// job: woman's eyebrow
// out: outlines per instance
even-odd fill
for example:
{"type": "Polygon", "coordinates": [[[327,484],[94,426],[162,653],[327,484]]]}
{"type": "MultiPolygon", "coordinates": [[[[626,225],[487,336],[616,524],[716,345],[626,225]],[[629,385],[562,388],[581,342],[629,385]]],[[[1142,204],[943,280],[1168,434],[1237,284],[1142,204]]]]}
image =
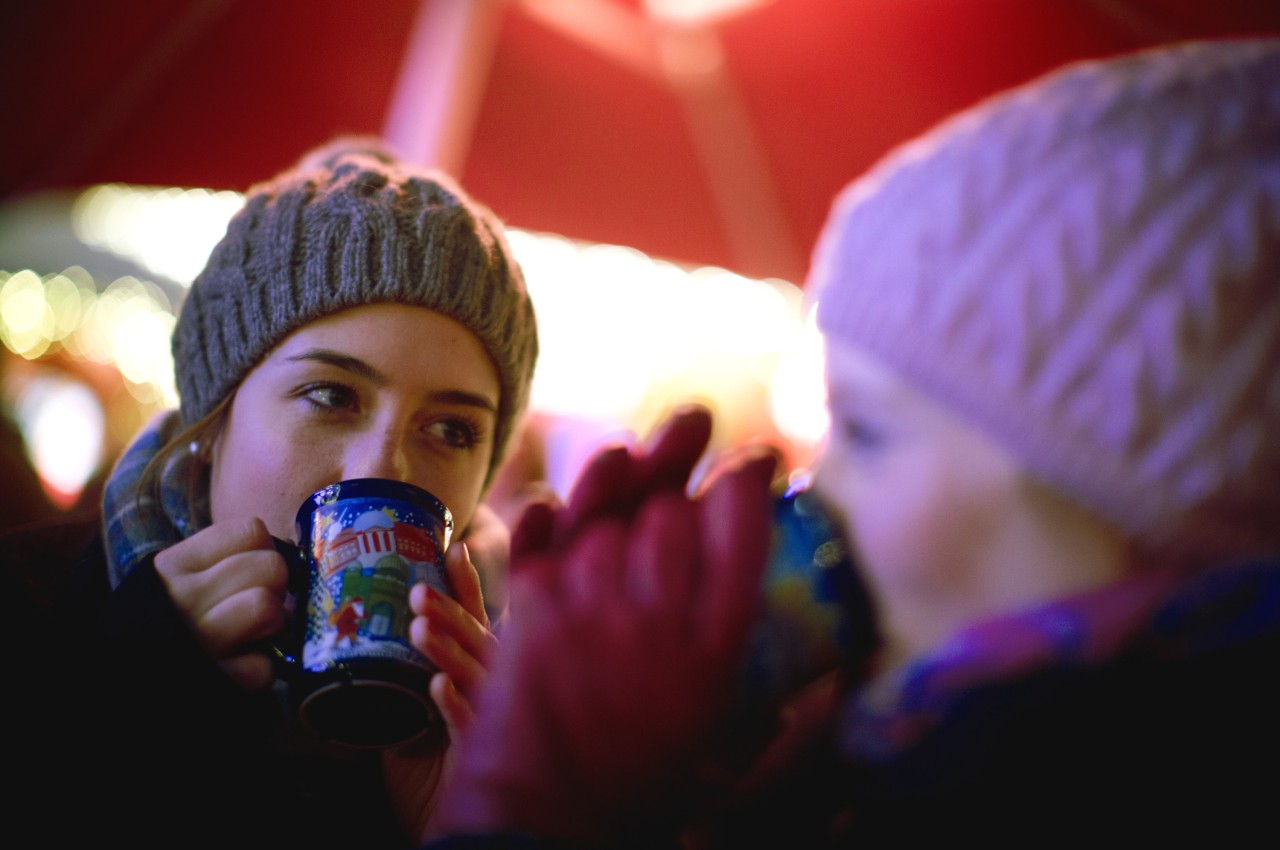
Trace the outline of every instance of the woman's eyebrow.
{"type": "Polygon", "coordinates": [[[292,362],[315,361],[336,367],[350,372],[380,386],[387,383],[387,377],[367,363],[355,357],[329,349],[312,349],[286,358],[292,362]]]}
{"type": "MultiPolygon", "coordinates": [[[[291,362],[318,362],[342,369],[363,378],[380,387],[388,384],[388,377],[361,359],[330,349],[317,348],[308,350],[285,358],[291,362]]],[[[432,401],[457,404],[474,407],[487,411],[496,416],[498,411],[496,402],[483,395],[462,390],[453,389],[433,392],[429,396],[432,401]]]]}
{"type": "Polygon", "coordinates": [[[430,399],[437,402],[451,403],[475,407],[497,415],[497,404],[485,396],[461,390],[441,390],[430,394],[430,399]]]}

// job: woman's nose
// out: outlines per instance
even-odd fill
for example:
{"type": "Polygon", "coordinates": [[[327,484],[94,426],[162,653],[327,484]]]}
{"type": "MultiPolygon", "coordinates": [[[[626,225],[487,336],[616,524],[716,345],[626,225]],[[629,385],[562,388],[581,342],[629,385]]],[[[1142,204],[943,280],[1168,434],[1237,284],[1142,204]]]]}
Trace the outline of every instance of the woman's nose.
{"type": "Polygon", "coordinates": [[[346,479],[370,477],[408,481],[410,472],[403,428],[391,425],[381,425],[370,428],[351,441],[347,449],[343,473],[346,479]]]}

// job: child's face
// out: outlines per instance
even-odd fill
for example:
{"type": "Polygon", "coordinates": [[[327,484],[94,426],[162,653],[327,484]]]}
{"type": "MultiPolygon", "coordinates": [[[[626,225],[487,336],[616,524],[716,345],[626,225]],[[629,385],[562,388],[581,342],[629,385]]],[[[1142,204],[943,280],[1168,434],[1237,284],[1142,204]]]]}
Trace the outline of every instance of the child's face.
{"type": "Polygon", "coordinates": [[[236,392],[225,427],[214,445],[211,479],[211,512],[213,521],[258,516],[274,536],[293,540],[295,511],[312,492],[338,479],[381,477],[412,483],[429,491],[451,509],[457,530],[465,529],[479,501],[492,450],[500,387],[495,369],[478,339],[466,327],[432,310],[399,304],[382,304],[354,308],[319,319],[293,332],[247,375],[236,392]]]}
{"type": "Polygon", "coordinates": [[[1082,528],[1094,533],[1077,509],[1025,475],[1005,451],[858,350],[836,340],[828,340],[827,369],[831,430],[815,475],[818,491],[842,518],[864,576],[879,606],[890,659],[925,650],[964,624],[1072,590],[1086,578],[1087,570],[1056,551],[1084,557],[1076,542],[1082,528]]]}

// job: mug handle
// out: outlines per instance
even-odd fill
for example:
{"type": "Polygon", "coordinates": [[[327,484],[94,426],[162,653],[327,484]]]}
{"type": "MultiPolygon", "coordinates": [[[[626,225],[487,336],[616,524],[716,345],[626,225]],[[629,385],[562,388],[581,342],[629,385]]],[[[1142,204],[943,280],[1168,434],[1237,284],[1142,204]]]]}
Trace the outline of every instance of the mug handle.
{"type": "MultiPolygon", "coordinates": [[[[298,625],[302,622],[301,615],[295,610],[293,625],[287,629],[285,634],[259,641],[253,648],[271,658],[278,677],[288,680],[300,667],[301,634],[298,625]]],[[[306,605],[305,592],[307,586],[309,566],[304,551],[294,543],[272,536],[275,549],[284,558],[288,571],[287,590],[293,594],[298,605],[306,605]]]]}
{"type": "Polygon", "coordinates": [[[297,545],[291,542],[272,536],[272,540],[276,550],[285,560],[288,571],[287,587],[288,591],[296,595],[302,593],[306,587],[308,576],[308,565],[305,552],[297,545]]]}

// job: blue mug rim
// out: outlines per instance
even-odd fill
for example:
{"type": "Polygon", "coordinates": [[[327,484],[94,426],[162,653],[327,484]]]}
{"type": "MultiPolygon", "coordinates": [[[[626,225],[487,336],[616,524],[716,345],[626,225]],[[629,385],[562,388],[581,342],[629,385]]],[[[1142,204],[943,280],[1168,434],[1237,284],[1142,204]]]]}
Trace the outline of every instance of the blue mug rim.
{"type": "Polygon", "coordinates": [[[306,498],[295,514],[295,521],[298,534],[309,524],[309,516],[318,508],[346,498],[385,498],[422,505],[439,517],[443,525],[443,542],[446,547],[455,528],[451,511],[443,502],[426,490],[411,483],[390,479],[366,477],[340,480],[327,485],[315,491],[306,498]]]}

